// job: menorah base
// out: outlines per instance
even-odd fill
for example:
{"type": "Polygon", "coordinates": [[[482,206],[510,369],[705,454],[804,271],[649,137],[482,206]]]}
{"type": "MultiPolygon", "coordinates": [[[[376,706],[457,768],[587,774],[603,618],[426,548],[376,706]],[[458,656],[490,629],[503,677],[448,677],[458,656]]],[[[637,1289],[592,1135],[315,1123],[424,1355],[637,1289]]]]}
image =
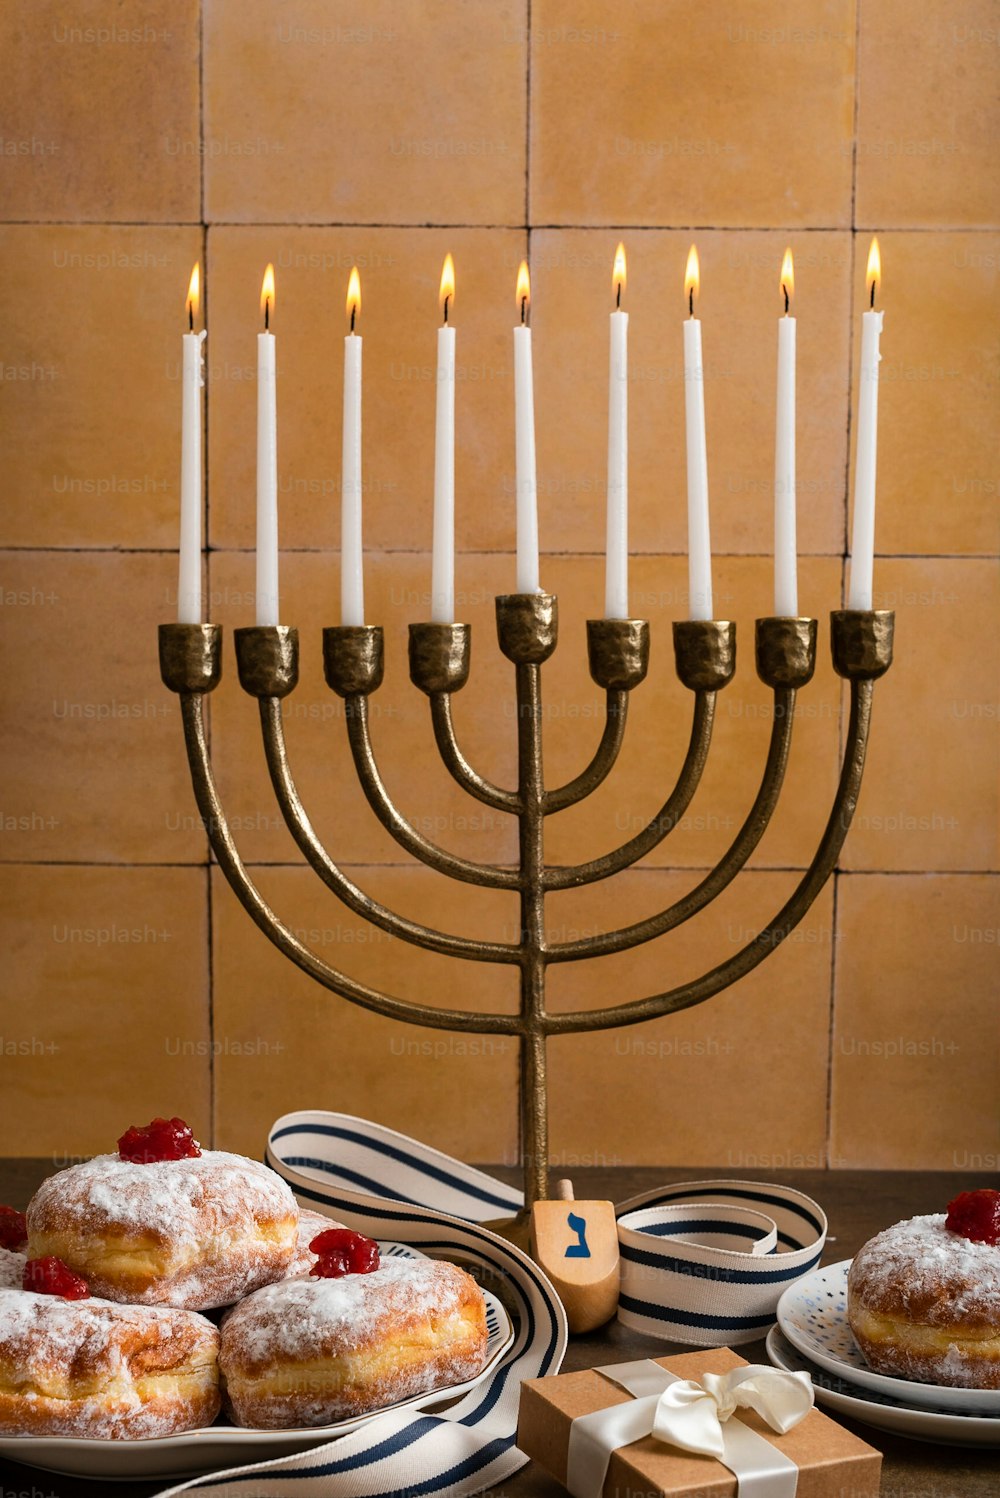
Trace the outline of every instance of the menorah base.
{"type": "Polygon", "coordinates": [[[528,1209],[524,1209],[512,1217],[507,1217],[481,1222],[481,1226],[503,1238],[527,1253],[530,1247],[530,1231],[531,1217],[528,1209]]]}

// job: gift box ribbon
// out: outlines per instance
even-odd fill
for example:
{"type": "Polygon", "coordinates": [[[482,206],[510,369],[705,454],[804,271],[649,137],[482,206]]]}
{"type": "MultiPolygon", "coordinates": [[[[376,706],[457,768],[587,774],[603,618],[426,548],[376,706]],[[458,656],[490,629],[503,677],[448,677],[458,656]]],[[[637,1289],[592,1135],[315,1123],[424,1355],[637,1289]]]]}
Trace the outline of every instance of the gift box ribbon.
{"type": "MultiPolygon", "coordinates": [[[[505,1481],[528,1460],[515,1445],[520,1381],[557,1373],[567,1341],[565,1313],[550,1280],[527,1255],[480,1224],[515,1213],[524,1205],[521,1191],[413,1139],[369,1120],[332,1112],[307,1111],[279,1118],[270,1130],[265,1160],[287,1181],[299,1201],[371,1236],[412,1244],[429,1254],[460,1259],[484,1284],[504,1285],[517,1328],[515,1342],[486,1380],[442,1412],[388,1411],[356,1431],[295,1455],[198,1477],[162,1491],[162,1498],[205,1488],[222,1498],[388,1498],[404,1492],[427,1498],[461,1498],[505,1481]]],[[[822,1249],[827,1223],[816,1203],[788,1188],[744,1182],[691,1182],[635,1197],[618,1208],[622,1275],[621,1321],[655,1336],[708,1345],[733,1344],[761,1336],[786,1285],[815,1265],[822,1249]]]]}
{"type": "Polygon", "coordinates": [[[737,1498],[795,1498],[799,1468],[788,1456],[733,1415],[738,1407],[753,1408],[777,1433],[784,1434],[803,1419],[815,1402],[808,1374],[783,1372],[764,1365],[748,1365],[722,1375],[705,1373],[700,1380],[682,1379],[648,1359],[594,1370],[634,1396],[630,1403],[613,1405],[571,1421],[566,1486],[573,1498],[600,1498],[613,1452],[648,1436],[688,1452],[715,1457],[737,1477],[737,1498]]]}

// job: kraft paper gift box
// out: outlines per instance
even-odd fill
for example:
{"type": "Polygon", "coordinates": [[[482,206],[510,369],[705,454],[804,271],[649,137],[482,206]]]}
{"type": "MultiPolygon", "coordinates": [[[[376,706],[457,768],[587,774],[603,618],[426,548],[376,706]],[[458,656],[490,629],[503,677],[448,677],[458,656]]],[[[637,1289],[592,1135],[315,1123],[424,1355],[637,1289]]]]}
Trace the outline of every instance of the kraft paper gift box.
{"type": "MultiPolygon", "coordinates": [[[[740,1408],[733,1417],[774,1445],[799,1468],[795,1498],[878,1498],[882,1454],[814,1408],[792,1429],[780,1436],[751,1409],[740,1408]]],[[[517,1446],[562,1483],[566,1482],[571,1422],[578,1417],[631,1402],[632,1396],[592,1369],[522,1383],[517,1446]]],[[[689,1453],[649,1436],[613,1451],[601,1494],[606,1498],[737,1498],[737,1478],[714,1457],[689,1453]]],[[[748,1363],[726,1347],[653,1359],[660,1366],[683,1379],[700,1379],[704,1373],[725,1374],[748,1363]]]]}

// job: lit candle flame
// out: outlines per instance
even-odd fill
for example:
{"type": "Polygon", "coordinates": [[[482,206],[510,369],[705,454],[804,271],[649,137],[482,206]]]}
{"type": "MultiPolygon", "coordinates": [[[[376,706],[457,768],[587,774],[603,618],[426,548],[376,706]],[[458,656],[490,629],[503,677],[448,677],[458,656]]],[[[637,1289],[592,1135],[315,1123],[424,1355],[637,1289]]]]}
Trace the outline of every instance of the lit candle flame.
{"type": "Polygon", "coordinates": [[[623,294],[626,288],[627,279],[626,258],[624,244],[619,241],[614,258],[612,283],[615,296],[616,307],[620,307],[623,294]]]}
{"type": "Polygon", "coordinates": [[[530,306],[530,279],[527,261],[522,260],[518,270],[516,286],[516,302],[519,310],[521,322],[526,323],[528,319],[528,313],[530,306]]]}
{"type": "Polygon", "coordinates": [[[361,306],[361,297],[360,278],[358,268],[355,264],[352,268],[350,275],[346,301],[346,311],[352,334],[355,330],[356,321],[360,314],[361,306]]]}
{"type": "Polygon", "coordinates": [[[186,309],[189,321],[189,326],[193,331],[194,322],[199,310],[200,300],[200,263],[196,262],[192,269],[186,301],[186,309]]]}
{"type": "Polygon", "coordinates": [[[685,273],[684,289],[689,308],[689,313],[693,318],[694,298],[699,293],[700,285],[700,275],[699,260],[696,247],[693,243],[688,256],[685,273]]]}
{"type": "Polygon", "coordinates": [[[260,300],[261,311],[264,318],[265,332],[269,329],[270,316],[275,307],[275,277],[273,264],[268,263],[263,277],[260,300]]]}
{"type": "Polygon", "coordinates": [[[786,316],[789,311],[789,307],[794,294],[794,273],[792,252],[790,248],[786,248],[782,262],[780,278],[780,289],[784,297],[786,316]]]}
{"type": "Polygon", "coordinates": [[[455,293],[455,269],[452,255],[448,253],[445,258],[441,276],[439,297],[444,323],[448,322],[450,306],[454,299],[455,293]]]}
{"type": "Polygon", "coordinates": [[[876,292],[880,288],[881,278],[881,263],[879,246],[877,237],[873,237],[870,245],[866,273],[866,283],[870,288],[870,306],[874,308],[876,292]]]}

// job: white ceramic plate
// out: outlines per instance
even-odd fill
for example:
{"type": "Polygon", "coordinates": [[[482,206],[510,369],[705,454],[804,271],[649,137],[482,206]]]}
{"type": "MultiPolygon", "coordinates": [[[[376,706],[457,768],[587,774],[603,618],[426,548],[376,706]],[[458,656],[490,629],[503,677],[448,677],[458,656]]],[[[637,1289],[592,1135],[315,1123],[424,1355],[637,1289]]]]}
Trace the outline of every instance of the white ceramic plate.
{"type": "Polygon", "coordinates": [[[878,1392],[850,1384],[809,1360],[784,1336],[778,1326],[772,1326],[766,1340],[767,1351],[773,1366],[793,1372],[804,1371],[812,1376],[817,1402],[876,1429],[922,1441],[955,1446],[1000,1448],[1000,1417],[970,1415],[923,1408],[911,1408],[878,1392]]]}
{"type": "MultiPolygon", "coordinates": [[[[127,1441],[62,1438],[0,1437],[0,1456],[43,1470],[106,1481],[182,1477],[253,1462],[261,1462],[315,1447],[356,1429],[383,1414],[385,1409],[328,1426],[291,1430],[249,1429],[220,1424],[160,1439],[127,1441]]],[[[477,1376],[462,1383],[411,1398],[387,1408],[421,1410],[448,1403],[478,1385],[489,1376],[512,1343],[515,1332],[507,1312],[497,1297],[484,1289],[488,1334],[486,1365],[477,1376]]],[[[411,1246],[382,1242],[382,1254],[397,1257],[427,1257],[411,1246]]]]}
{"type": "Polygon", "coordinates": [[[777,1321],[787,1340],[810,1360],[850,1384],[869,1391],[878,1392],[911,1407],[968,1414],[1000,1415],[1000,1389],[967,1389],[913,1381],[877,1373],[869,1368],[856,1344],[847,1321],[847,1277],[851,1259],[817,1270],[799,1280],[786,1290],[777,1305],[777,1321]]]}

